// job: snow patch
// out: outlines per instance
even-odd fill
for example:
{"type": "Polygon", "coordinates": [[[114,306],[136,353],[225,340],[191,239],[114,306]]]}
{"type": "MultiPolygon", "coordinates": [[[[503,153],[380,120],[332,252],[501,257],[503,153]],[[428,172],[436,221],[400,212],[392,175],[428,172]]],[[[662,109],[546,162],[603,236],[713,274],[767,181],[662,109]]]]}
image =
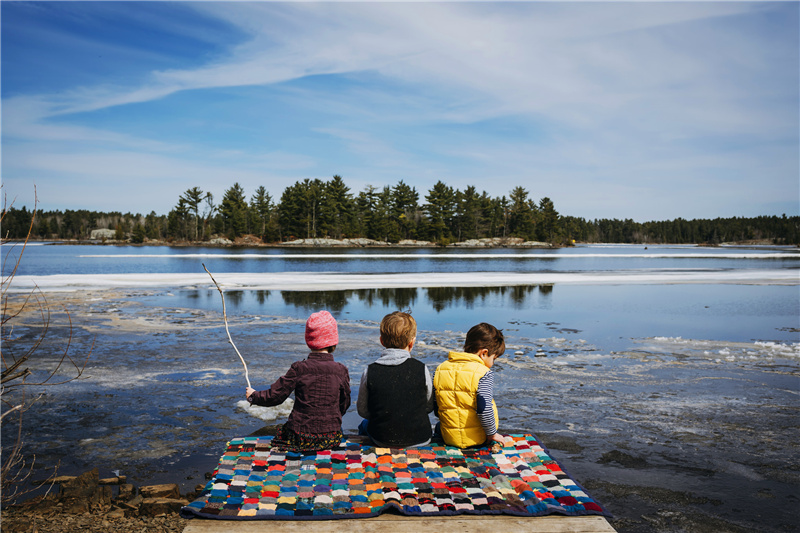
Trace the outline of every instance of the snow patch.
{"type": "Polygon", "coordinates": [[[241,400],[236,403],[237,409],[244,412],[253,417],[266,421],[272,421],[287,418],[291,412],[293,407],[293,401],[290,397],[280,405],[272,407],[265,407],[252,405],[246,400],[241,400]]]}

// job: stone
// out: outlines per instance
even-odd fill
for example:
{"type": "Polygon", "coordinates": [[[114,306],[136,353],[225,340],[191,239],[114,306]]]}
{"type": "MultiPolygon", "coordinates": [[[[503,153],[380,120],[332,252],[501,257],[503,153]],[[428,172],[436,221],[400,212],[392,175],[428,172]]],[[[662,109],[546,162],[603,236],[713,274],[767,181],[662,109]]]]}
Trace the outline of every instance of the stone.
{"type": "Polygon", "coordinates": [[[139,508],[140,515],[145,516],[154,517],[166,514],[178,513],[181,509],[189,503],[187,500],[175,498],[144,498],[139,508]]]}
{"type": "Polygon", "coordinates": [[[72,497],[86,497],[92,494],[96,490],[99,485],[99,470],[95,468],[71,479],[61,482],[61,498],[72,497]]]}
{"type": "Polygon", "coordinates": [[[118,500],[128,501],[133,497],[134,493],[134,485],[130,484],[125,483],[125,484],[120,485],[118,495],[118,500]]]}
{"type": "Polygon", "coordinates": [[[65,476],[58,476],[52,479],[53,480],[48,480],[43,483],[63,484],[71,481],[75,479],[77,477],[75,476],[69,476],[63,475],[65,476]]]}
{"type": "Polygon", "coordinates": [[[116,506],[124,511],[126,517],[135,517],[139,516],[140,506],[143,501],[142,495],[137,495],[130,500],[126,502],[119,502],[116,506]]]}
{"type": "Polygon", "coordinates": [[[139,506],[143,500],[143,497],[139,494],[138,494],[126,502],[126,505],[133,507],[138,509],[139,506]]]}
{"type": "Polygon", "coordinates": [[[398,246],[410,246],[414,247],[419,246],[430,247],[434,246],[434,243],[430,241],[423,241],[417,240],[405,239],[398,242],[398,246]]]}
{"type": "Polygon", "coordinates": [[[91,231],[90,236],[90,240],[97,240],[116,239],[116,231],[109,229],[95,229],[91,231]]]}
{"type": "Polygon", "coordinates": [[[110,506],[113,499],[113,488],[110,486],[100,486],[98,490],[99,494],[99,503],[102,508],[107,508],[110,506]]]}
{"type": "Polygon", "coordinates": [[[114,508],[105,515],[107,519],[115,520],[127,517],[125,509],[119,508],[114,508]]]}
{"type": "Polygon", "coordinates": [[[99,507],[102,497],[99,484],[99,470],[96,468],[78,476],[73,479],[62,484],[59,498],[63,504],[64,512],[70,514],[76,514],[88,512],[94,508],[99,507]]]}
{"type": "Polygon", "coordinates": [[[141,502],[141,497],[135,505],[131,505],[130,503],[120,503],[117,507],[123,512],[125,517],[137,517],[139,514],[139,505],[141,502]]]}
{"type": "Polygon", "coordinates": [[[177,484],[162,484],[158,485],[153,485],[140,487],[140,492],[143,498],[180,498],[179,488],[177,484]]]}

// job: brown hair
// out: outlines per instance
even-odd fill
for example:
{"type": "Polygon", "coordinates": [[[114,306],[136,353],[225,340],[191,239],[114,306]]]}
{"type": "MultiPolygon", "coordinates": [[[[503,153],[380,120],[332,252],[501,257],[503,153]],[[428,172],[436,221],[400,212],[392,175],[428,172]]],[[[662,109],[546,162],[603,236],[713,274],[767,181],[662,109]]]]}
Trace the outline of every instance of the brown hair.
{"type": "Polygon", "coordinates": [[[476,353],[483,349],[487,349],[489,354],[499,357],[504,354],[505,348],[504,337],[501,330],[487,323],[481,323],[474,326],[468,331],[464,347],[464,352],[471,353],[476,353]]]}
{"type": "Polygon", "coordinates": [[[380,326],[381,341],[384,347],[389,348],[405,349],[412,341],[416,337],[417,327],[415,319],[407,312],[396,311],[385,316],[382,320],[380,326]]]}

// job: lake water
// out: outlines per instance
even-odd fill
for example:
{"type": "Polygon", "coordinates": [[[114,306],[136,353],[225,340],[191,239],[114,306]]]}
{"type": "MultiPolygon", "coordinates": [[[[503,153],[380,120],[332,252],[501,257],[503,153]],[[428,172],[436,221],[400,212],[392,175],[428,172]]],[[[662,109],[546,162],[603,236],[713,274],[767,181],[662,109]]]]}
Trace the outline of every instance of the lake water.
{"type": "MultiPolygon", "coordinates": [[[[192,247],[141,246],[50,245],[35,243],[27,247],[26,257],[18,273],[38,275],[73,274],[197,273],[202,262],[213,272],[245,273],[266,272],[428,273],[435,272],[610,272],[616,271],[710,269],[719,271],[733,269],[746,270],[798,268],[800,253],[796,247],[751,247],[735,246],[703,247],[684,245],[587,245],[558,249],[522,249],[392,248],[261,248],[239,249],[192,247]]],[[[11,258],[18,257],[21,247],[16,245],[11,258]]],[[[4,272],[12,265],[12,261],[5,261],[4,272]]]]}
{"type": "MultiPolygon", "coordinates": [[[[420,327],[414,355],[434,369],[450,349],[460,348],[467,328],[487,320],[505,331],[508,349],[497,365],[496,397],[503,431],[536,433],[575,477],[623,521],[615,524],[619,531],[736,530],[782,531],[793,524],[800,467],[798,424],[800,420],[800,253],[791,247],[591,246],[555,250],[365,249],[238,249],[57,245],[28,246],[8,294],[17,303],[37,286],[51,306],[50,328],[39,352],[48,364],[55,364],[67,340],[75,357],[91,353],[83,379],[49,389],[24,420],[23,434],[42,471],[59,460],[64,474],[100,465],[102,476],[117,468],[138,483],[179,482],[183,489],[192,488],[214,467],[227,439],[285,420],[291,405],[256,411],[243,409],[244,371],[225,334],[219,293],[203,269],[204,264],[224,288],[231,334],[249,365],[254,388],[265,388],[305,354],[302,325],[310,312],[328,308],[340,323],[340,344],[335,357],[350,369],[354,404],[361,370],[379,354],[377,326],[383,314],[410,308],[420,327]],[[758,513],[740,513],[757,504],[758,513]]],[[[41,330],[41,314],[22,314],[15,325],[15,354],[34,343],[41,330]]],[[[359,420],[353,406],[344,419],[345,432],[354,432],[359,420]]],[[[20,250],[4,246],[4,274],[20,250]]],[[[14,432],[3,431],[4,444],[14,432]]]]}
{"type": "Polygon", "coordinates": [[[590,342],[602,350],[627,349],[631,339],[654,337],[797,343],[800,302],[800,252],[790,247],[733,247],[594,245],[552,250],[364,249],[240,249],[109,246],[38,246],[28,246],[13,288],[22,292],[35,285],[47,291],[150,288],[156,291],[145,299],[150,304],[214,310],[221,308],[220,296],[202,266],[206,266],[227,291],[229,312],[251,315],[267,314],[302,318],[323,307],[344,318],[375,320],[396,309],[411,310],[424,330],[467,329],[473,323],[490,320],[527,338],[558,336],[590,342]]]}

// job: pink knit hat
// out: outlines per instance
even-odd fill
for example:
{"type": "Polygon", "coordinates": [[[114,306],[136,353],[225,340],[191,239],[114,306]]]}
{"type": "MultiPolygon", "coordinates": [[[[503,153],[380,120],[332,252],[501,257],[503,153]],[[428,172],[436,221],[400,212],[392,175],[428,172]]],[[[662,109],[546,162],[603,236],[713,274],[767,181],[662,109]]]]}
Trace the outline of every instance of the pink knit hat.
{"type": "Polygon", "coordinates": [[[306,323],[305,338],[306,343],[311,350],[320,350],[327,347],[338,345],[338,330],[336,321],[332,315],[327,311],[323,310],[312,314],[308,319],[306,323]]]}

